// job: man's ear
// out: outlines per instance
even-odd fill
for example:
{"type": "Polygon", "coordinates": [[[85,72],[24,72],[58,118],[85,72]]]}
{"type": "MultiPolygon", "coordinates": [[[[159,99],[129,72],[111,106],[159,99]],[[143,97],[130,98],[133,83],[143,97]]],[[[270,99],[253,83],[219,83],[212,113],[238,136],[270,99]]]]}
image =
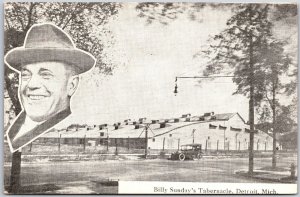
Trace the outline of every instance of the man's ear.
{"type": "Polygon", "coordinates": [[[79,82],[79,76],[77,75],[73,75],[75,76],[72,76],[69,78],[67,90],[68,90],[68,95],[71,97],[75,92],[78,86],[79,82]]]}

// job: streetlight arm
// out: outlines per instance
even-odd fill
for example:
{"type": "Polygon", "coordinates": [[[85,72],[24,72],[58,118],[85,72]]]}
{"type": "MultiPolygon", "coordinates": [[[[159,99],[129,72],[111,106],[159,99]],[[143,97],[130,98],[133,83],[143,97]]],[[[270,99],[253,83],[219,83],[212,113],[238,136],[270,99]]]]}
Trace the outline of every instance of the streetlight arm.
{"type": "Polygon", "coordinates": [[[192,76],[194,77],[189,76],[175,77],[175,87],[174,91],[175,97],[178,92],[177,80],[180,79],[201,79],[216,78],[242,78],[240,77],[228,75],[220,75],[218,76],[192,76]]]}

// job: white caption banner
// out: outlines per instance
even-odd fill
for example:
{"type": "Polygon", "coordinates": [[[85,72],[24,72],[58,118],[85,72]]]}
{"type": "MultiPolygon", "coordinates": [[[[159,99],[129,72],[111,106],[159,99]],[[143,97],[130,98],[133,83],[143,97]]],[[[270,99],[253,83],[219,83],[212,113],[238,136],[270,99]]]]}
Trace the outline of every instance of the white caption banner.
{"type": "Polygon", "coordinates": [[[297,194],[297,184],[283,184],[249,183],[207,183],[185,182],[163,182],[141,181],[119,181],[119,194],[206,194],[204,195],[211,194],[297,194]]]}

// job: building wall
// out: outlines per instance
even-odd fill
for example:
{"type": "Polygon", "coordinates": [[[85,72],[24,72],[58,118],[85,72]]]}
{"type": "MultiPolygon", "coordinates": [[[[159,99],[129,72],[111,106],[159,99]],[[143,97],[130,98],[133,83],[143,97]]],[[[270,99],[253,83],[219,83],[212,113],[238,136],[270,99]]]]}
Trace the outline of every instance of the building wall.
{"type": "MultiPolygon", "coordinates": [[[[101,137],[103,138],[64,138],[62,137],[61,139],[57,138],[45,138],[41,137],[35,141],[39,143],[52,144],[59,144],[60,140],[60,144],[71,145],[83,145],[84,143],[88,146],[107,146],[107,138],[101,137]]],[[[115,147],[115,146],[127,148],[134,149],[145,149],[145,138],[109,138],[108,141],[108,146],[111,147],[115,147]]]]}
{"type": "MultiPolygon", "coordinates": [[[[116,146],[116,143],[118,147],[121,147],[128,148],[128,145],[130,149],[145,149],[145,138],[110,138],[109,141],[109,146],[116,146]]],[[[106,145],[106,142],[105,143],[106,145]]]]}
{"type": "MultiPolygon", "coordinates": [[[[155,139],[150,139],[148,143],[150,149],[162,149],[164,144],[164,149],[178,149],[178,144],[181,145],[193,143],[198,143],[202,144],[202,149],[213,150],[247,150],[249,145],[249,133],[244,130],[249,127],[240,119],[238,115],[236,115],[229,120],[231,121],[218,121],[204,122],[197,124],[191,124],[187,126],[177,129],[163,135],[155,137],[155,139]],[[227,128],[225,130],[220,128],[220,125],[227,128]],[[242,131],[235,131],[239,127],[242,131]],[[210,127],[210,124],[217,127],[210,127]],[[233,126],[233,129],[229,128],[233,126]]],[[[254,137],[254,150],[272,150],[272,138],[268,135],[263,132],[258,132],[254,137]]]]}

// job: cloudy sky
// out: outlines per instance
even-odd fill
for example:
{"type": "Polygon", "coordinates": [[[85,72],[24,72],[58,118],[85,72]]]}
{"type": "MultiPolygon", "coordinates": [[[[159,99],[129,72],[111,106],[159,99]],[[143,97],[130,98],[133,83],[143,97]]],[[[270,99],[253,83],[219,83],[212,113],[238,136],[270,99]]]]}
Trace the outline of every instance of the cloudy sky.
{"type": "Polygon", "coordinates": [[[112,76],[100,77],[100,83],[96,84],[91,78],[99,79],[99,76],[87,74],[88,80],[83,77],[80,86],[72,100],[72,115],[67,123],[84,123],[93,124],[112,123],[126,119],[137,119],[141,117],[146,117],[150,119],[169,118],[176,117],[186,113],[194,115],[201,115],[206,112],[224,113],[233,112],[239,112],[247,121],[248,117],[248,99],[240,95],[232,95],[236,88],[230,79],[218,79],[213,81],[205,80],[199,85],[195,79],[178,79],[178,95],[173,94],[176,76],[199,76],[206,63],[200,58],[192,58],[206,44],[209,36],[219,33],[225,26],[226,21],[230,16],[230,11],[214,9],[207,7],[197,16],[203,18],[202,22],[191,21],[184,15],[167,25],[156,23],[147,26],[144,19],[138,17],[135,8],[135,4],[127,4],[114,20],[110,21],[109,26],[114,36],[115,42],[114,47],[107,49],[112,60],[117,66],[112,76]]]}

